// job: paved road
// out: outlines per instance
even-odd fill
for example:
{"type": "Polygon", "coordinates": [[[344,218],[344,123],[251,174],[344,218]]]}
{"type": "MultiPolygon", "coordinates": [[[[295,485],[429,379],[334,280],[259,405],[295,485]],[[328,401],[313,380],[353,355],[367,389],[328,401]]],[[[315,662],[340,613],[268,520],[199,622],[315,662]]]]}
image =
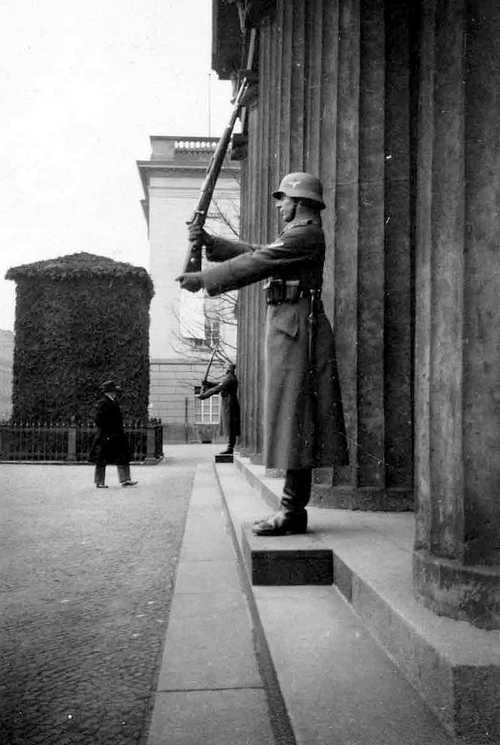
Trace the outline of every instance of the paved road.
{"type": "Polygon", "coordinates": [[[213,446],[172,447],[166,465],[133,468],[133,475],[141,481],[135,489],[122,489],[117,483],[116,468],[109,468],[108,490],[96,490],[92,483],[92,468],[83,466],[0,465],[0,652],[0,745],[128,745],[144,741],[165,631],[190,492],[197,459],[211,457],[213,446]]]}

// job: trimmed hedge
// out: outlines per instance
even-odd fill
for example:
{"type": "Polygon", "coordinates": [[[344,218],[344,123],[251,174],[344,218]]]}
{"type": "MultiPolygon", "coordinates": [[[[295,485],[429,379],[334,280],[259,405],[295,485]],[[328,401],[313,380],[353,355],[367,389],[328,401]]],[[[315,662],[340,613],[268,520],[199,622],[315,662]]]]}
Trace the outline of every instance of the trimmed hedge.
{"type": "Polygon", "coordinates": [[[153,292],[152,282],[145,269],[86,253],[81,253],[10,269],[5,277],[17,281],[13,395],[13,420],[71,420],[86,420],[92,417],[100,385],[105,379],[112,379],[124,388],[121,405],[126,417],[147,419],[149,388],[149,307],[153,292]]]}

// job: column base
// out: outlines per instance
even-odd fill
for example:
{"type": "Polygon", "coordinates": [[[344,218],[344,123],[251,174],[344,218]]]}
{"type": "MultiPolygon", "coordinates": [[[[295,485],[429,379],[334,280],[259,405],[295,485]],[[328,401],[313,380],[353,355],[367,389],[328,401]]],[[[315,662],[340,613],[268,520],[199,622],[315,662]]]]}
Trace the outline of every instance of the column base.
{"type": "Polygon", "coordinates": [[[263,463],[263,454],[261,453],[254,453],[249,456],[252,463],[256,465],[262,465],[263,463]]]}
{"type": "Polygon", "coordinates": [[[465,566],[458,561],[434,556],[427,551],[418,550],[413,552],[413,580],[415,593],[425,606],[437,614],[472,623],[476,627],[491,630],[500,628],[500,567],[475,566],[465,566]]]}
{"type": "Polygon", "coordinates": [[[413,493],[411,489],[401,488],[392,488],[386,489],[374,487],[330,486],[322,484],[313,483],[310,505],[321,507],[352,510],[401,512],[414,510],[414,504],[413,493]]]}
{"type": "Polygon", "coordinates": [[[257,465],[262,465],[263,461],[263,457],[262,453],[255,452],[255,451],[245,447],[239,445],[238,450],[239,454],[244,457],[249,458],[251,462],[257,465]]]}
{"type": "Polygon", "coordinates": [[[265,476],[271,478],[282,478],[284,479],[286,475],[286,469],[282,469],[268,468],[266,466],[265,471],[265,476]]]}

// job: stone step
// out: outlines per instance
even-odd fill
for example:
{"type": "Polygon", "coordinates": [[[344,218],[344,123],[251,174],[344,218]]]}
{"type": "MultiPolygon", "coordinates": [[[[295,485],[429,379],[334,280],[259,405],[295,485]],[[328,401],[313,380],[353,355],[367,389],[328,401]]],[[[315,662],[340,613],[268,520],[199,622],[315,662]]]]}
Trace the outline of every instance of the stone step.
{"type": "Polygon", "coordinates": [[[219,453],[214,456],[214,459],[216,463],[233,463],[233,455],[231,454],[227,454],[219,453]]]}
{"type": "MultiPolygon", "coordinates": [[[[251,522],[271,511],[277,506],[283,480],[267,478],[263,468],[237,457],[234,466],[216,466],[219,479],[255,594],[261,594],[276,581],[283,585],[297,585],[297,579],[321,578],[323,583],[330,576],[364,627],[383,649],[397,669],[425,701],[451,736],[475,745],[497,745],[500,741],[500,633],[476,629],[469,624],[437,616],[416,602],[412,590],[413,516],[409,513],[368,513],[329,509],[310,508],[310,529],[306,535],[265,538],[253,536],[249,528],[251,522]],[[321,569],[311,567],[318,558],[322,564],[321,569]]],[[[331,593],[333,588],[322,590],[331,593]]]]}
{"type": "Polygon", "coordinates": [[[422,699],[369,634],[350,606],[334,587],[300,586],[254,586],[254,595],[260,619],[294,734],[298,745],[449,745],[456,743],[422,699]]]}
{"type": "Polygon", "coordinates": [[[147,741],[147,745],[183,745],[194,743],[209,745],[233,745],[244,742],[250,745],[275,745],[275,739],[266,689],[256,655],[255,638],[246,596],[243,590],[232,539],[211,463],[203,462],[196,469],[179,560],[168,625],[156,687],[147,741]]]}
{"type": "Polygon", "coordinates": [[[290,536],[282,537],[258,537],[253,534],[249,525],[244,525],[242,529],[242,552],[252,585],[333,585],[333,552],[327,548],[315,548],[310,546],[309,542],[301,546],[299,536],[290,536]]]}

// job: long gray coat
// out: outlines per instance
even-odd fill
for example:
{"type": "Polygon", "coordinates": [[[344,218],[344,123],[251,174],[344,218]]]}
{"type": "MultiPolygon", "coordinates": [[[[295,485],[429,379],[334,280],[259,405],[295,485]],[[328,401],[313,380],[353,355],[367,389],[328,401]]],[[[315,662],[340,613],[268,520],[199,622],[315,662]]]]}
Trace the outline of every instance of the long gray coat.
{"type": "Polygon", "coordinates": [[[219,393],[221,397],[221,413],[222,433],[232,440],[240,435],[240,408],[237,394],[238,382],[236,375],[231,372],[227,372],[219,383],[207,381],[203,383],[208,388],[199,395],[199,399],[202,400],[219,393]]]}
{"type": "MultiPolygon", "coordinates": [[[[348,461],[343,412],[337,369],[333,331],[320,302],[316,338],[314,380],[311,379],[308,361],[308,328],[309,300],[305,297],[296,302],[268,306],[265,339],[264,444],[264,463],[269,468],[294,469],[338,465],[345,465],[348,461]]],[[[218,264],[201,272],[208,295],[215,295],[242,287],[266,278],[299,279],[303,288],[321,288],[325,248],[323,233],[319,220],[303,220],[290,221],[274,244],[260,246],[214,237],[213,244],[207,247],[207,257],[218,264]]]]}

